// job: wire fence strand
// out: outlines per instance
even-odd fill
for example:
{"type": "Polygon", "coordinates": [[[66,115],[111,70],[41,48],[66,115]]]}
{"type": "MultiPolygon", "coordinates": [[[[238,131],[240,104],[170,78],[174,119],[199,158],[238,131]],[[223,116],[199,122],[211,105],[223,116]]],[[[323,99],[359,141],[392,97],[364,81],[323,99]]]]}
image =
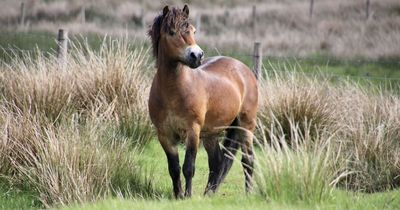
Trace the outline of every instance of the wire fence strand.
{"type": "MultiPolygon", "coordinates": [[[[297,66],[301,68],[303,62],[320,67],[334,65],[341,65],[356,66],[374,64],[394,66],[400,70],[400,60],[369,60],[359,59],[351,60],[332,57],[327,58],[323,57],[322,58],[316,57],[300,57],[290,56],[286,57],[267,55],[262,55],[263,61],[263,69],[267,71],[290,72],[294,72],[291,70],[287,70],[287,68],[281,68],[279,64],[287,64],[297,66]],[[267,68],[273,65],[275,65],[275,68],[267,68]],[[271,63],[271,61],[279,63],[271,63]]],[[[41,50],[37,39],[46,40],[47,44],[52,41],[55,46],[56,42],[56,34],[52,35],[50,34],[43,34],[32,32],[2,32],[0,35],[7,35],[9,40],[18,39],[22,44],[25,41],[32,41],[26,39],[35,39],[36,41],[34,49],[23,49],[10,43],[2,44],[0,41],[0,52],[3,51],[3,54],[14,55],[21,53],[50,53],[55,51],[54,48],[42,49],[41,50]]],[[[301,71],[302,74],[316,76],[323,76],[347,78],[376,80],[395,81],[400,81],[400,78],[394,77],[384,77],[364,75],[348,75],[331,72],[309,72],[301,71]]],[[[253,57],[253,54],[248,53],[228,52],[221,51],[217,49],[215,49],[219,55],[227,55],[232,57],[241,58],[245,57],[249,59],[253,57]]]]}
{"type": "Polygon", "coordinates": [[[270,64],[270,63],[267,65],[273,68],[267,68],[264,62],[263,64],[263,68],[264,70],[269,72],[292,73],[297,73],[312,76],[330,77],[347,78],[359,79],[372,80],[393,81],[400,81],[400,78],[394,77],[379,77],[373,76],[353,75],[346,75],[337,73],[329,72],[323,72],[319,71],[315,72],[295,71],[291,70],[284,70],[281,68],[277,68],[275,64],[270,64]]]}

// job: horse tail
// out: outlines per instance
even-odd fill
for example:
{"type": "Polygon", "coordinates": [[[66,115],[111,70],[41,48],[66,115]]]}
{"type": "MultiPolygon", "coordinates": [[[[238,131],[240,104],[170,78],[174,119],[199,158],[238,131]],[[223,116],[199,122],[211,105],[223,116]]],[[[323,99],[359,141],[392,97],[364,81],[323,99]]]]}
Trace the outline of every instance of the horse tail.
{"type": "Polygon", "coordinates": [[[240,119],[236,118],[235,119],[230,126],[226,131],[226,134],[223,142],[222,155],[221,167],[219,173],[219,183],[221,183],[229,171],[231,167],[236,154],[240,144],[239,129],[237,128],[239,125],[239,120],[240,119]]]}

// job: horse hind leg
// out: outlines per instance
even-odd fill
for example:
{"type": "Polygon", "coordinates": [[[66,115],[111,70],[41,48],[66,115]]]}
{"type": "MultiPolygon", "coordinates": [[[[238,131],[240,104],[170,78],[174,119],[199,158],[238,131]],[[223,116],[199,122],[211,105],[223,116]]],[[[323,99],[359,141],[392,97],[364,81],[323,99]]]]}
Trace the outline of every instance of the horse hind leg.
{"type": "Polygon", "coordinates": [[[208,180],[204,193],[204,195],[211,194],[215,192],[217,188],[217,182],[219,174],[219,169],[222,159],[222,153],[219,144],[218,137],[214,136],[212,137],[208,137],[203,139],[203,144],[208,156],[209,174],[208,180]]]}
{"type": "Polygon", "coordinates": [[[223,148],[221,149],[217,141],[213,141],[217,143],[205,146],[207,151],[209,155],[209,161],[210,173],[208,183],[206,189],[205,194],[214,193],[218,188],[220,184],[224,179],[232,166],[233,160],[240,145],[239,130],[241,130],[236,127],[239,125],[239,120],[237,117],[226,131],[226,134],[223,143],[223,148]]]}
{"type": "Polygon", "coordinates": [[[235,156],[240,144],[242,151],[242,157],[241,161],[245,177],[245,186],[246,192],[250,192],[252,189],[252,181],[254,166],[253,138],[253,132],[255,128],[256,124],[256,120],[250,117],[245,113],[239,114],[239,120],[237,117],[235,120],[227,131],[227,134],[224,143],[223,158],[221,166],[220,177],[218,184],[222,182],[232,165],[235,156]]]}
{"type": "Polygon", "coordinates": [[[253,139],[253,132],[255,128],[256,125],[255,120],[249,119],[244,118],[246,117],[241,117],[243,118],[241,126],[243,129],[240,130],[240,138],[243,141],[241,145],[242,153],[242,158],[241,160],[245,177],[245,186],[246,192],[250,192],[252,189],[252,181],[254,165],[253,139]]]}
{"type": "Polygon", "coordinates": [[[222,152],[223,154],[219,181],[220,184],[226,176],[229,171],[231,167],[238,149],[240,144],[241,144],[240,133],[240,128],[237,127],[240,125],[239,119],[235,118],[234,122],[231,124],[230,128],[227,129],[226,135],[223,142],[223,148],[222,152]]]}

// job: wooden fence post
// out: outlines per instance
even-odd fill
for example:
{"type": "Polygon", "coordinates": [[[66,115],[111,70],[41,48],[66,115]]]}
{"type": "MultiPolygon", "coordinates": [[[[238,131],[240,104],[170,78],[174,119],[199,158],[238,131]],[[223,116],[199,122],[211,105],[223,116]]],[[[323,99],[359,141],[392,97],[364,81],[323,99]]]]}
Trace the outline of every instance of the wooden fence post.
{"type": "Polygon", "coordinates": [[[370,14],[370,0],[366,0],[366,18],[368,21],[370,14]]]}
{"type": "Polygon", "coordinates": [[[312,19],[314,7],[314,0],[310,0],[309,16],[310,19],[312,19]]]}
{"type": "Polygon", "coordinates": [[[23,29],[25,25],[25,14],[26,12],[25,7],[25,3],[23,2],[21,2],[20,11],[20,25],[21,29],[23,29]]]}
{"type": "Polygon", "coordinates": [[[198,14],[196,17],[196,28],[197,34],[199,34],[201,30],[201,14],[198,14]]]}
{"type": "Polygon", "coordinates": [[[144,9],[142,7],[140,15],[140,23],[143,28],[146,28],[145,15],[144,9]]]}
{"type": "Polygon", "coordinates": [[[86,10],[85,6],[82,6],[80,12],[79,16],[81,16],[79,18],[81,23],[84,24],[86,21],[86,10]]]}
{"type": "Polygon", "coordinates": [[[227,24],[231,22],[229,21],[231,17],[230,18],[230,14],[229,10],[225,9],[224,14],[223,23],[225,26],[226,28],[227,26],[227,24]]]}
{"type": "Polygon", "coordinates": [[[256,22],[257,20],[256,7],[254,4],[252,7],[252,19],[251,23],[253,36],[253,39],[256,39],[256,22]]]}
{"type": "Polygon", "coordinates": [[[57,51],[57,56],[60,68],[60,69],[64,70],[66,66],[67,62],[67,57],[68,39],[68,31],[67,31],[63,29],[59,29],[58,33],[57,42],[58,46],[57,51]]]}
{"type": "Polygon", "coordinates": [[[260,42],[256,42],[254,43],[253,60],[253,72],[255,75],[257,79],[259,79],[261,75],[262,61],[262,55],[261,44],[260,42]]]}

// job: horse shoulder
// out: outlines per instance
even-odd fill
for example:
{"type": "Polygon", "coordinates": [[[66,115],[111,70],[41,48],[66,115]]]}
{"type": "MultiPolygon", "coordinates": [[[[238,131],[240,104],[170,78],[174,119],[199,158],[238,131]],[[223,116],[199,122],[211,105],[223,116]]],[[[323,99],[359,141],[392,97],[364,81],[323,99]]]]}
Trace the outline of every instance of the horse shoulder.
{"type": "Polygon", "coordinates": [[[204,78],[204,72],[196,70],[189,70],[192,71],[189,80],[182,84],[180,95],[180,102],[179,106],[180,112],[192,119],[189,120],[197,121],[201,124],[204,119],[204,117],[206,110],[208,97],[205,86],[204,78]]]}
{"type": "Polygon", "coordinates": [[[151,121],[155,124],[156,127],[159,127],[159,125],[163,120],[165,117],[167,113],[165,111],[165,102],[164,102],[160,93],[159,87],[155,77],[153,80],[151,87],[150,92],[148,103],[149,114],[150,116],[151,121]]]}

